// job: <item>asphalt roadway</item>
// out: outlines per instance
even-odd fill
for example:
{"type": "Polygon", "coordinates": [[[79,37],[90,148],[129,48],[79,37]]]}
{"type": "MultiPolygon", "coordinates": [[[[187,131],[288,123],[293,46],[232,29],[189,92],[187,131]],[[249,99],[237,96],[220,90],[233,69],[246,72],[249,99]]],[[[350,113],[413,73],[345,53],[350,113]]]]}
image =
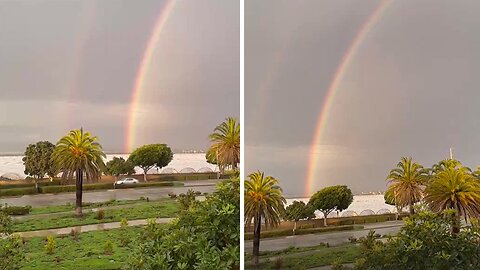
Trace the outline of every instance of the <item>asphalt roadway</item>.
{"type": "MultiPolygon", "coordinates": [[[[147,197],[150,199],[158,199],[168,197],[168,194],[172,192],[176,194],[186,193],[190,189],[197,191],[210,193],[215,190],[215,185],[219,180],[201,180],[197,181],[184,181],[185,187],[168,187],[146,188],[116,189],[100,191],[89,191],[83,192],[83,202],[101,202],[108,201],[113,199],[118,200],[135,200],[141,197],[147,197]]],[[[34,207],[58,205],[63,205],[69,202],[70,203],[75,204],[75,192],[67,192],[69,193],[48,194],[30,195],[26,195],[18,197],[10,197],[0,199],[0,204],[5,204],[19,206],[23,206],[30,205],[34,207]]]]}
{"type": "MultiPolygon", "coordinates": [[[[370,230],[373,230],[381,235],[394,234],[398,232],[403,224],[403,221],[388,221],[390,222],[385,222],[369,224],[364,224],[364,229],[360,230],[344,231],[327,233],[311,234],[273,238],[261,239],[260,244],[260,251],[271,251],[282,250],[291,247],[306,247],[319,245],[321,243],[327,243],[331,246],[336,246],[344,243],[348,243],[350,237],[360,238],[367,235],[370,230]]],[[[248,253],[252,253],[253,241],[246,241],[244,247],[244,251],[248,253]]]]}

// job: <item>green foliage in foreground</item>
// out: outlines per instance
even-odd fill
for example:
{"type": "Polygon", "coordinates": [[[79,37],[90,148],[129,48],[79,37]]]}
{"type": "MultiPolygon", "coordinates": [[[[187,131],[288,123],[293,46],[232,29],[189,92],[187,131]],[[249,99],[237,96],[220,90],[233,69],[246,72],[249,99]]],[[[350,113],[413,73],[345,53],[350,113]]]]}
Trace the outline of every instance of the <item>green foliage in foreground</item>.
{"type": "Polygon", "coordinates": [[[13,270],[20,269],[19,264],[24,258],[23,249],[23,242],[21,238],[15,235],[11,235],[12,229],[12,221],[10,217],[4,212],[0,210],[0,233],[3,237],[0,237],[0,269],[5,270],[13,270]]]}
{"type": "Polygon", "coordinates": [[[146,269],[238,269],[239,262],[240,226],[239,222],[240,212],[240,194],[239,179],[226,180],[218,184],[217,190],[212,195],[208,195],[205,201],[193,204],[187,209],[182,211],[176,221],[163,228],[153,223],[149,224],[135,245],[137,246],[134,256],[130,259],[129,268],[137,270],[146,269]]]}
{"type": "Polygon", "coordinates": [[[46,237],[37,237],[26,240],[24,253],[26,258],[21,262],[20,266],[22,270],[54,269],[65,269],[72,270],[76,269],[101,270],[117,270],[121,269],[129,259],[131,254],[132,246],[123,244],[121,239],[133,239],[137,237],[142,229],[141,227],[130,227],[126,229],[114,229],[110,230],[81,233],[75,237],[68,235],[55,237],[56,247],[53,254],[47,254],[45,249],[46,237]],[[106,246],[112,250],[105,251],[106,246]]]}
{"type": "MultiPolygon", "coordinates": [[[[136,200],[117,200],[113,199],[108,201],[100,202],[83,202],[83,208],[86,209],[96,208],[103,207],[107,207],[123,205],[140,203],[145,202],[145,198],[141,198],[136,200]]],[[[36,207],[31,209],[31,215],[40,214],[56,213],[74,211],[74,207],[71,203],[67,203],[63,205],[48,206],[40,207],[36,207]]],[[[164,201],[164,199],[160,199],[162,200],[151,201],[149,202],[164,201]]]]}
{"type": "Polygon", "coordinates": [[[262,256],[262,261],[258,268],[251,263],[247,261],[245,265],[245,269],[259,269],[265,270],[270,269],[306,269],[333,264],[334,262],[347,263],[351,263],[361,255],[360,247],[349,244],[344,246],[332,247],[320,246],[312,250],[293,252],[289,249],[286,250],[280,254],[271,254],[274,255],[271,259],[262,256]]]}
{"type": "Polygon", "coordinates": [[[385,243],[378,241],[365,245],[362,258],[358,260],[356,269],[363,270],[381,270],[385,269],[401,270],[405,269],[418,270],[443,270],[456,269],[469,270],[480,269],[480,227],[476,224],[466,227],[457,234],[452,236],[450,229],[450,225],[455,217],[451,211],[436,214],[429,212],[423,212],[405,219],[405,224],[398,235],[385,243]]]}
{"type": "Polygon", "coordinates": [[[139,219],[143,219],[155,217],[173,217],[179,212],[179,204],[172,199],[159,201],[137,204],[130,207],[114,209],[108,209],[104,211],[105,215],[104,219],[96,219],[96,213],[86,213],[80,218],[76,217],[72,214],[68,214],[52,217],[43,217],[43,218],[32,216],[32,218],[16,221],[13,227],[14,231],[28,231],[67,227],[81,225],[104,223],[120,221],[123,217],[129,220],[139,219]]]}

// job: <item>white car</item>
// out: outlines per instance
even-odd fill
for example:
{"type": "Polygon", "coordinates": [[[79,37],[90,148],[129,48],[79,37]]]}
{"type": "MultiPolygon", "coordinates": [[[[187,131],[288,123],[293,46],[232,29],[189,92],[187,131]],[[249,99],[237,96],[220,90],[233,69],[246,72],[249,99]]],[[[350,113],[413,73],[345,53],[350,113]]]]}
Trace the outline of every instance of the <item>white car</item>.
{"type": "Polygon", "coordinates": [[[115,184],[115,185],[132,184],[136,184],[140,182],[136,179],[132,178],[124,178],[124,179],[116,181],[115,184]]]}

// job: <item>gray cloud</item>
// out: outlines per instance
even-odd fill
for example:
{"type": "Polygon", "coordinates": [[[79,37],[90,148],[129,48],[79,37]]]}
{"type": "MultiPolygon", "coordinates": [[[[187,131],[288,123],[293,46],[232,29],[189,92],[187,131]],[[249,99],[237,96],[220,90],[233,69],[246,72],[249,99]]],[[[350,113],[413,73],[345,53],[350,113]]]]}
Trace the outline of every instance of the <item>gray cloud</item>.
{"type": "MultiPolygon", "coordinates": [[[[0,1],[0,127],[3,131],[0,136],[0,152],[20,152],[31,140],[44,139],[55,141],[70,129],[82,126],[101,138],[106,150],[122,152],[126,134],[126,127],[132,92],[140,62],[151,32],[166,1],[134,1],[112,0],[62,1],[46,0],[38,1],[0,1]]],[[[137,145],[149,142],[165,142],[177,149],[204,148],[208,146],[207,134],[227,116],[239,116],[239,5],[234,1],[207,0],[200,3],[196,1],[176,1],[157,43],[145,77],[138,110],[137,132],[140,136],[137,145]]]]}
{"type": "Polygon", "coordinates": [[[447,157],[449,146],[454,147],[455,156],[469,166],[476,167],[480,162],[478,136],[480,125],[478,121],[479,78],[474,74],[480,67],[480,56],[477,52],[480,45],[480,30],[476,26],[480,22],[479,3],[472,1],[393,1],[367,35],[347,69],[334,97],[327,123],[319,146],[311,148],[318,117],[324,103],[327,90],[344,54],[359,30],[378,5],[380,1],[301,1],[297,2],[281,1],[281,5],[272,5],[273,1],[246,1],[246,145],[246,170],[250,171],[259,169],[279,178],[288,196],[302,195],[304,191],[310,154],[313,148],[318,158],[315,189],[336,183],[348,184],[355,192],[384,190],[386,174],[402,157],[410,155],[426,166],[447,157]]]}

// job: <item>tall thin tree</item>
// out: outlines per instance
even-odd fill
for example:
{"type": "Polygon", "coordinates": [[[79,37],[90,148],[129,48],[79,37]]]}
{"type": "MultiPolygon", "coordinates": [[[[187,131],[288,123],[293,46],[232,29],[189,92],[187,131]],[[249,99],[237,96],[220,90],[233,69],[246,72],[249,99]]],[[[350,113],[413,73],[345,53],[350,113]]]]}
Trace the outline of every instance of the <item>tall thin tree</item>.
{"type": "Polygon", "coordinates": [[[58,168],[62,173],[63,178],[69,179],[73,179],[74,175],[76,178],[76,205],[75,212],[77,216],[82,216],[82,211],[83,179],[85,175],[87,179],[97,180],[101,177],[101,172],[105,165],[103,160],[106,156],[98,142],[98,138],[93,136],[88,132],[84,132],[82,128],[79,130],[72,130],[65,136],[59,140],[53,153],[53,157],[58,168]]]}
{"type": "Polygon", "coordinates": [[[254,228],[253,251],[253,259],[255,264],[258,264],[258,260],[260,243],[260,237],[262,221],[262,218],[266,227],[272,226],[273,227],[277,226],[280,222],[281,217],[285,211],[284,208],[286,201],[283,195],[283,191],[278,185],[278,180],[270,176],[264,177],[264,173],[259,171],[250,174],[244,184],[245,200],[244,204],[245,218],[245,224],[248,228],[253,221],[254,228]]]}

